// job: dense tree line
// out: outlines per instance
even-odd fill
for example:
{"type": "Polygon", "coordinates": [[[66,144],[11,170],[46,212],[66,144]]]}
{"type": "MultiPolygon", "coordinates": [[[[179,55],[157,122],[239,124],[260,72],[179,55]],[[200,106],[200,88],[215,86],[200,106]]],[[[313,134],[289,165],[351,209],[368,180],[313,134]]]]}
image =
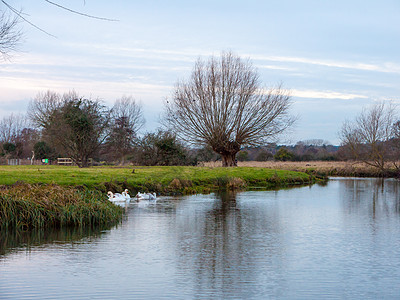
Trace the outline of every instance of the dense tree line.
{"type": "MultiPolygon", "coordinates": [[[[124,97],[115,101],[114,107],[108,109],[98,100],[84,99],[72,91],[63,95],[51,92],[39,94],[32,102],[27,116],[13,114],[0,120],[0,156],[7,158],[31,158],[40,159],[47,158],[54,161],[57,157],[71,157],[82,167],[87,165],[87,158],[94,158],[97,163],[118,164],[153,165],[193,165],[206,161],[222,161],[222,157],[209,146],[199,148],[189,147],[180,140],[174,132],[164,129],[139,135],[138,130],[143,127],[144,122],[141,106],[131,97],[124,97]]],[[[334,160],[358,160],[375,167],[385,173],[391,168],[399,169],[398,160],[400,152],[400,122],[396,120],[395,109],[391,104],[386,106],[381,103],[363,111],[356,120],[344,124],[341,132],[342,145],[334,146],[323,140],[308,140],[298,142],[294,145],[278,145],[274,143],[256,147],[244,147],[237,154],[237,161],[266,161],[271,160],[290,161],[334,160]]]]}
{"type": "Polygon", "coordinates": [[[58,157],[69,157],[80,167],[86,167],[90,158],[101,158],[102,153],[108,152],[104,157],[122,162],[134,147],[134,142],[138,131],[144,123],[141,106],[131,97],[124,97],[115,101],[114,107],[108,108],[98,99],[87,99],[72,91],[64,94],[48,91],[44,93],[39,93],[31,102],[26,116],[16,115],[5,117],[0,122],[0,142],[2,146],[2,156],[9,158],[33,158],[37,159],[46,158],[54,159],[58,157]]]}
{"type": "MultiPolygon", "coordinates": [[[[44,93],[39,93],[31,102],[27,116],[13,114],[0,120],[0,137],[1,151],[0,155],[6,158],[30,158],[55,160],[58,157],[70,157],[81,167],[87,166],[89,158],[94,158],[96,163],[121,164],[132,163],[138,165],[194,165],[202,161],[222,161],[222,157],[209,146],[199,147],[189,147],[180,140],[174,132],[165,129],[138,135],[139,130],[143,127],[144,121],[141,105],[136,102],[132,97],[124,97],[116,100],[113,108],[108,108],[97,99],[93,100],[83,98],[74,92],[69,92],[62,95],[49,91],[44,93]]],[[[352,148],[346,143],[339,147],[331,145],[326,140],[316,140],[299,141],[295,145],[283,146],[274,143],[256,147],[244,147],[237,154],[237,161],[266,161],[270,160],[293,161],[328,160],[344,160],[358,158],[353,155],[352,148]]],[[[392,151],[394,143],[397,139],[391,139],[392,151]]],[[[400,129],[393,133],[399,135],[400,129]]]]}
{"type": "Polygon", "coordinates": [[[0,122],[0,140],[1,150],[0,155],[5,158],[46,159],[54,160],[59,157],[69,157],[80,167],[87,167],[90,159],[95,159],[96,163],[119,164],[131,163],[143,165],[196,165],[198,157],[212,158],[208,150],[190,150],[179,140],[173,132],[161,129],[154,133],[146,133],[142,136],[137,135],[144,123],[142,108],[132,97],[124,97],[116,100],[113,108],[108,108],[98,99],[87,99],[72,91],[64,94],[48,91],[44,93],[39,93],[30,103],[27,115],[13,115],[3,118],[0,122]]]}

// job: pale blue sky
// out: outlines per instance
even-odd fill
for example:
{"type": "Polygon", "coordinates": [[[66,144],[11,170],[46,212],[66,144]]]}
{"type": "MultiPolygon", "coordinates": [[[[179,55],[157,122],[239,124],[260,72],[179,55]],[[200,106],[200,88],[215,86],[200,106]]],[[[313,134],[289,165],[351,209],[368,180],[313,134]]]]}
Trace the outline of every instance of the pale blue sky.
{"type": "Polygon", "coordinates": [[[42,0],[16,0],[8,2],[18,9],[22,8],[31,22],[58,37],[52,38],[24,23],[25,41],[10,62],[1,62],[0,67],[0,117],[19,112],[25,113],[29,102],[38,92],[49,90],[64,92],[74,89],[83,96],[102,99],[109,106],[122,95],[131,95],[143,104],[147,131],[153,131],[158,125],[158,116],[162,111],[164,98],[170,96],[176,80],[188,77],[196,59],[200,57],[207,59],[210,54],[219,55],[221,51],[230,50],[244,58],[250,58],[259,71],[262,82],[268,87],[282,82],[284,86],[292,91],[293,100],[292,113],[300,117],[289,139],[291,143],[307,139],[323,139],[335,144],[339,143],[338,132],[344,120],[354,118],[364,107],[377,101],[388,100],[400,102],[400,1],[350,1],[325,0],[311,1],[231,1],[166,1],[53,0],[58,3],[85,13],[120,20],[116,22],[101,21],[72,14],[55,7],[42,0]]]}

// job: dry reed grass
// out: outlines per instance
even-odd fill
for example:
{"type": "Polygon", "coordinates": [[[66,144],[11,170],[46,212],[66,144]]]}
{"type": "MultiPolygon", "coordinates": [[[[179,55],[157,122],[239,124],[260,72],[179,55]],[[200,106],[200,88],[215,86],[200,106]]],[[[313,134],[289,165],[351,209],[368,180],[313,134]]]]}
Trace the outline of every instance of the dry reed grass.
{"type": "Polygon", "coordinates": [[[75,188],[71,187],[63,187],[56,185],[45,185],[21,183],[17,183],[11,186],[0,186],[0,228],[20,228],[25,229],[46,227],[75,226],[88,226],[105,224],[115,222],[121,219],[122,213],[121,208],[115,206],[105,199],[101,192],[75,188]]]}
{"type": "MultiPolygon", "coordinates": [[[[373,177],[382,176],[381,172],[377,169],[361,162],[353,161],[318,161],[298,162],[288,161],[284,162],[280,161],[268,161],[264,162],[252,161],[245,161],[243,162],[238,162],[238,167],[253,167],[274,169],[304,172],[311,174],[323,176],[362,176],[364,177],[369,176],[373,177]]],[[[217,161],[218,162],[208,162],[204,163],[204,166],[209,167],[221,167],[221,162],[217,161]]]]}

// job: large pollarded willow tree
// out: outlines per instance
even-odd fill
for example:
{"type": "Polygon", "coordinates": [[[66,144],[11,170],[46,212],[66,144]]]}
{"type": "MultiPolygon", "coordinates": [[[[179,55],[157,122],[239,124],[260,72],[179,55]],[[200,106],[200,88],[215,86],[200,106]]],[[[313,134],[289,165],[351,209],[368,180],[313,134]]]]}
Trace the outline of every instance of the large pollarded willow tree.
{"type": "Polygon", "coordinates": [[[201,145],[208,145],[217,153],[221,155],[223,166],[236,166],[236,155],[243,146],[254,146],[263,145],[284,131],[293,124],[294,118],[288,114],[291,102],[289,92],[280,87],[267,89],[261,87],[258,73],[249,60],[243,60],[230,52],[222,53],[219,58],[211,57],[206,63],[199,58],[188,81],[177,82],[172,99],[168,100],[166,104],[166,118],[168,123],[181,139],[192,144],[201,145]]]}

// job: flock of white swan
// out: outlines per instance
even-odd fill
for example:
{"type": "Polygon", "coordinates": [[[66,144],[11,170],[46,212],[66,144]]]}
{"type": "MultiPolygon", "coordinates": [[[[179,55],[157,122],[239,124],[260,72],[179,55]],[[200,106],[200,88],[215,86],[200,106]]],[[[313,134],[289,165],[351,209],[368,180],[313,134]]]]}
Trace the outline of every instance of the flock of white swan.
{"type": "Polygon", "coordinates": [[[144,193],[138,192],[138,194],[133,198],[130,197],[128,189],[126,189],[121,193],[113,193],[109,190],[107,194],[108,196],[108,200],[117,205],[121,206],[125,206],[129,204],[130,204],[131,200],[138,202],[145,201],[156,201],[157,199],[156,193],[144,193]]]}

